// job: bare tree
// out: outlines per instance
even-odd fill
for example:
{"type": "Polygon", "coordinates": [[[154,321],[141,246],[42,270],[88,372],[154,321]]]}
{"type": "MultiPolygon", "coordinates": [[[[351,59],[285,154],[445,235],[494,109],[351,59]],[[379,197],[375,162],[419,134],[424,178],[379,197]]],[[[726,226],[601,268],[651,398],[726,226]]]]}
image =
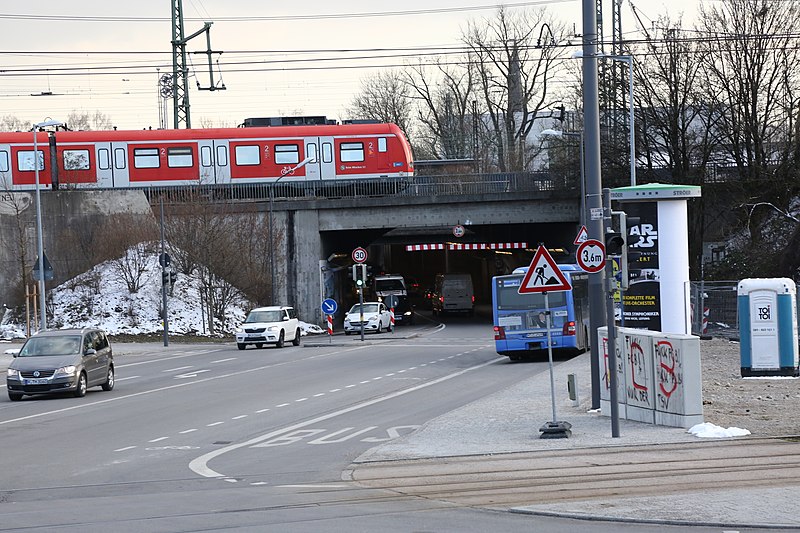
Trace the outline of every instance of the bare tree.
{"type": "Polygon", "coordinates": [[[26,122],[22,120],[15,116],[8,114],[0,117],[0,131],[31,131],[31,123],[26,122]]]}
{"type": "Polygon", "coordinates": [[[470,50],[471,62],[484,106],[488,115],[497,165],[501,171],[526,169],[534,156],[526,142],[535,120],[541,111],[550,107],[548,85],[559,72],[559,49],[555,45],[564,35],[564,29],[542,10],[535,10],[512,14],[501,8],[494,19],[486,20],[481,23],[471,23],[463,40],[470,50]]]}
{"type": "Polygon", "coordinates": [[[113,124],[111,118],[107,115],[98,110],[93,113],[85,111],[72,110],[67,116],[66,123],[69,128],[76,131],[81,130],[109,130],[113,128],[113,124]]]}
{"type": "Polygon", "coordinates": [[[348,111],[353,119],[365,119],[397,124],[410,138],[411,132],[412,103],[409,97],[409,88],[402,78],[403,74],[395,71],[383,71],[362,79],[360,92],[353,97],[348,111]]]}
{"type": "MultiPolygon", "coordinates": [[[[706,101],[713,102],[718,114],[715,130],[725,157],[733,164],[735,180],[729,180],[729,194],[738,195],[738,201],[744,208],[738,212],[750,238],[747,247],[764,267],[781,265],[782,275],[792,275],[800,264],[800,257],[768,228],[774,216],[771,209],[751,210],[750,206],[768,202],[784,213],[788,210],[792,199],[797,193],[798,146],[796,133],[790,125],[797,117],[797,70],[800,48],[794,27],[800,13],[800,3],[796,0],[724,0],[701,8],[699,28],[707,38],[706,45],[711,56],[704,73],[708,89],[706,101]]],[[[790,243],[800,240],[792,236],[790,243]]]]}

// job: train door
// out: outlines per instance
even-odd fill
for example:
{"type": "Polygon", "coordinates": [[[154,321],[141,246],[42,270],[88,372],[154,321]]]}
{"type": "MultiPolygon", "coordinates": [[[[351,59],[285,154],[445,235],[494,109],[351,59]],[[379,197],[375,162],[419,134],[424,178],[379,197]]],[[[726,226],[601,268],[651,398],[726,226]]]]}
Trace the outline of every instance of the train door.
{"type": "Polygon", "coordinates": [[[13,184],[11,162],[11,150],[10,145],[6,145],[0,144],[0,189],[7,191],[13,190],[13,184]]]}
{"type": "Polygon", "coordinates": [[[333,137],[316,137],[306,139],[306,157],[313,157],[313,160],[306,164],[306,175],[309,180],[323,180],[334,179],[336,176],[334,153],[334,141],[333,137]]]}
{"type": "Polygon", "coordinates": [[[229,141],[211,140],[200,140],[198,142],[200,169],[200,184],[221,184],[230,182],[229,141]]]}
{"type": "Polygon", "coordinates": [[[97,178],[97,186],[105,188],[113,188],[128,187],[130,183],[127,156],[127,144],[123,142],[105,142],[96,144],[97,178]]]}

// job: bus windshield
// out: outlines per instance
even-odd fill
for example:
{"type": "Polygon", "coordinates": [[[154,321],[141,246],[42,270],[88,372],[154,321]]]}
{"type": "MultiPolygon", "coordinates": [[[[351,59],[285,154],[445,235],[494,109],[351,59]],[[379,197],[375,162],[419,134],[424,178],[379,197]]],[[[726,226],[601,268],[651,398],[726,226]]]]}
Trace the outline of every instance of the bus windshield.
{"type": "MultiPolygon", "coordinates": [[[[518,292],[523,276],[503,279],[498,279],[496,290],[496,306],[498,310],[532,310],[545,308],[545,298],[543,293],[519,294],[518,292]]],[[[567,292],[563,291],[548,293],[548,303],[551,308],[566,306],[567,292]]]]}

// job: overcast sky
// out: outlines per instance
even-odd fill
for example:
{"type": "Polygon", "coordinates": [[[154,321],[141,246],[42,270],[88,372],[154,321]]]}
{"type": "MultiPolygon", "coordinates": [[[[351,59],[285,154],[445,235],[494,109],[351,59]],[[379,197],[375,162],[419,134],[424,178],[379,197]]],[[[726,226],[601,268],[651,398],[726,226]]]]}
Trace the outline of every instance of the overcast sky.
{"type": "MultiPolygon", "coordinates": [[[[227,91],[198,91],[196,85],[209,86],[207,56],[192,54],[189,61],[198,77],[189,80],[192,126],[199,127],[205,121],[234,127],[247,117],[288,115],[298,113],[341,119],[362,78],[376,71],[376,67],[402,64],[410,59],[399,57],[373,57],[413,52],[405,49],[455,45],[468,21],[494,16],[496,2],[477,0],[407,0],[401,4],[360,0],[336,3],[306,0],[303,13],[260,0],[184,0],[185,36],[202,28],[202,20],[213,21],[211,40],[213,50],[224,51],[213,74],[218,83],[220,74],[227,91]],[[351,56],[367,56],[371,59],[354,60],[351,56]],[[346,16],[361,13],[376,14],[372,16],[346,16]],[[365,53],[344,51],[376,49],[365,53]],[[287,59],[306,60],[287,64],[287,59]],[[296,53],[315,49],[315,53],[296,53]]],[[[132,3],[91,0],[51,1],[35,3],[7,2],[0,9],[0,114],[14,115],[30,123],[50,118],[64,121],[69,111],[104,112],[120,130],[158,127],[158,77],[171,71],[171,0],[138,0],[132,3]],[[40,69],[36,75],[13,72],[18,69],[40,69]],[[97,52],[124,52],[128,54],[101,55],[97,52]],[[78,52],[70,56],[55,52],[78,52]],[[78,67],[86,70],[57,70],[78,67]]],[[[633,0],[645,23],[667,11],[674,19],[683,11],[685,21],[693,20],[698,2],[690,0],[633,0]]],[[[581,31],[581,4],[579,0],[514,0],[505,5],[542,6],[557,13],[567,25],[581,31]]],[[[623,30],[627,33],[635,29],[629,0],[623,3],[623,30]]],[[[205,50],[204,35],[190,41],[189,51],[205,50]]],[[[172,109],[170,100],[168,126],[172,126],[172,109]]],[[[605,17],[610,31],[610,12],[605,17]]]]}

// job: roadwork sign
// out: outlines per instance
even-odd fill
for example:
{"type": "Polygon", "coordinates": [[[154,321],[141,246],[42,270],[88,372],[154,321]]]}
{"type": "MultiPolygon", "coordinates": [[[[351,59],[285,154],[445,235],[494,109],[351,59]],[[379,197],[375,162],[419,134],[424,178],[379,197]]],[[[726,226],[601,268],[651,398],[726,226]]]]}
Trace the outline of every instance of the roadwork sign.
{"type": "Polygon", "coordinates": [[[571,286],[567,279],[545,247],[540,245],[537,249],[529,268],[518,290],[518,294],[553,292],[571,290],[571,286]]]}

